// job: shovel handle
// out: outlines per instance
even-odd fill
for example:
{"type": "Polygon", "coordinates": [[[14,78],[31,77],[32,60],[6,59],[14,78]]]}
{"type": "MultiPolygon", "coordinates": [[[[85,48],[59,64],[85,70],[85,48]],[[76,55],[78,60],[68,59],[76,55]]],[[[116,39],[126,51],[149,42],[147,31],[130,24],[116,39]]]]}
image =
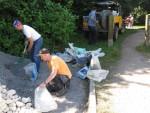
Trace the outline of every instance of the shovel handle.
{"type": "Polygon", "coordinates": [[[25,44],[24,51],[23,49],[23,54],[25,54],[27,49],[27,45],[29,44],[25,44]]]}

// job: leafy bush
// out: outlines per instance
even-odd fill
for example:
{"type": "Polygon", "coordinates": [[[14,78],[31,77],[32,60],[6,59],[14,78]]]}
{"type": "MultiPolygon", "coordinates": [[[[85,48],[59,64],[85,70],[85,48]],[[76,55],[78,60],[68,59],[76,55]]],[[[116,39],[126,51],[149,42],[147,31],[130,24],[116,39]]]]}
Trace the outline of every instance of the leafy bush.
{"type": "Polygon", "coordinates": [[[59,4],[54,3],[50,0],[33,0],[31,3],[31,0],[24,0],[20,1],[20,0],[13,1],[9,0],[4,0],[6,1],[0,1],[0,4],[2,4],[2,7],[0,7],[0,14],[4,19],[0,21],[1,25],[0,26],[0,37],[3,39],[0,39],[0,48],[5,51],[17,54],[19,54],[23,48],[22,47],[23,42],[21,38],[21,32],[20,34],[12,27],[12,23],[15,18],[17,18],[21,20],[24,24],[27,24],[31,26],[36,29],[40,34],[41,32],[43,39],[44,37],[44,46],[54,49],[57,45],[59,46],[67,43],[71,38],[74,34],[75,26],[75,21],[76,17],[65,7],[64,7],[59,4]],[[13,50],[11,50],[11,44],[14,44],[15,41],[17,47],[13,48],[13,50]]]}
{"type": "Polygon", "coordinates": [[[22,33],[15,33],[12,26],[12,23],[8,23],[4,20],[1,20],[0,23],[0,50],[4,51],[11,54],[20,55],[20,54],[23,49],[23,45],[22,47],[23,41],[20,37],[22,37],[21,34],[22,33]]]}
{"type": "Polygon", "coordinates": [[[72,9],[72,8],[74,1],[75,0],[52,0],[53,2],[58,3],[59,3],[64,6],[68,8],[66,9],[72,9]]]}
{"type": "Polygon", "coordinates": [[[147,10],[146,12],[142,7],[139,6],[135,8],[134,9],[132,13],[133,14],[135,19],[135,23],[139,23],[142,24],[140,23],[144,24],[145,22],[145,15],[147,14],[147,10]]]}

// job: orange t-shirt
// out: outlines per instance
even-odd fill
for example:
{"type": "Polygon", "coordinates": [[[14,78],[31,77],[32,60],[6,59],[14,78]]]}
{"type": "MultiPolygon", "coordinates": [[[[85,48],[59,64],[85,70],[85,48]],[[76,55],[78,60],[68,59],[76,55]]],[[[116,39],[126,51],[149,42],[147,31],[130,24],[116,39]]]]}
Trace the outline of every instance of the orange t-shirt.
{"type": "Polygon", "coordinates": [[[66,75],[70,80],[72,76],[72,75],[70,71],[68,66],[67,65],[64,61],[64,59],[63,61],[60,57],[53,55],[52,54],[51,59],[48,63],[49,70],[50,69],[55,68],[57,70],[57,74],[60,75],[66,75]]]}

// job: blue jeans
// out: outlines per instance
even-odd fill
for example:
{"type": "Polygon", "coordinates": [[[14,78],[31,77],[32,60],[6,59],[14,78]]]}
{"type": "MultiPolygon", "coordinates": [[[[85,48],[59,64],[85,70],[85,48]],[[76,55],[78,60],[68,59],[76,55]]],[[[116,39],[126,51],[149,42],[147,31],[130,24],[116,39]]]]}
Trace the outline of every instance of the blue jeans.
{"type": "Polygon", "coordinates": [[[96,26],[88,26],[89,30],[89,38],[88,36],[89,40],[89,43],[92,44],[96,43],[97,37],[97,33],[96,26]]]}
{"type": "Polygon", "coordinates": [[[41,60],[39,56],[36,55],[38,55],[41,48],[42,48],[43,42],[43,38],[42,37],[40,38],[35,41],[34,40],[33,46],[31,52],[31,61],[35,63],[36,64],[37,72],[39,72],[41,60]]]}

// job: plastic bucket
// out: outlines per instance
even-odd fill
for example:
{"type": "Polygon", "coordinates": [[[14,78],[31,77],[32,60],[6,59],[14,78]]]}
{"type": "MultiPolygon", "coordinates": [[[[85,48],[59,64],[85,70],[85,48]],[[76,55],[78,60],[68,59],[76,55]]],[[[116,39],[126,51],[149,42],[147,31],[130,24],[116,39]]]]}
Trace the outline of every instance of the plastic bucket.
{"type": "Polygon", "coordinates": [[[24,68],[26,74],[31,76],[31,80],[34,81],[37,79],[37,74],[38,76],[36,65],[35,63],[31,63],[27,64],[24,68]]]}

